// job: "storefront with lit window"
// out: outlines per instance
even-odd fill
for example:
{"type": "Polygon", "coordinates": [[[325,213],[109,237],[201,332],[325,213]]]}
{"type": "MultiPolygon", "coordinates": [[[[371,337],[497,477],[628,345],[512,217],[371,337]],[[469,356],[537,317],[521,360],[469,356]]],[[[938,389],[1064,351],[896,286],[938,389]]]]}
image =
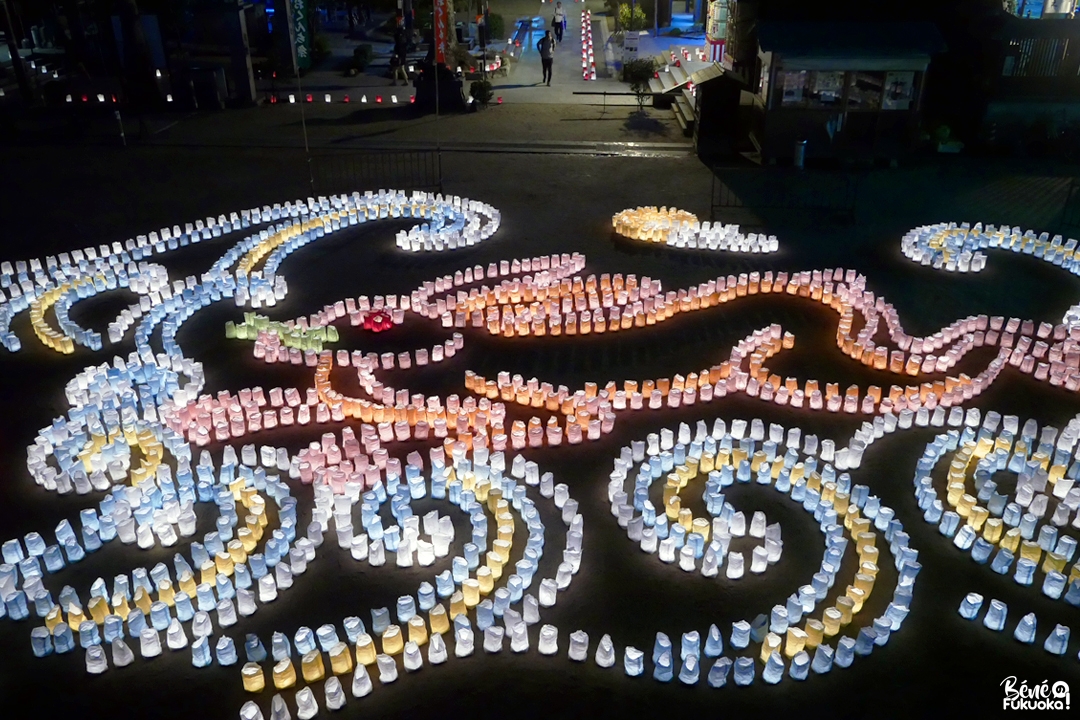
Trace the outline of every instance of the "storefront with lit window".
{"type": "Polygon", "coordinates": [[[926,73],[932,56],[946,48],[935,26],[925,23],[762,23],[758,31],[759,59],[757,91],[761,110],[753,131],[763,157],[770,160],[792,157],[796,143],[805,140],[807,157],[896,158],[910,149],[919,129],[922,96],[926,73]]]}
{"type": "Polygon", "coordinates": [[[1025,19],[1071,19],[1075,16],[1078,0],[1006,0],[1005,7],[1008,12],[1025,19]]]}

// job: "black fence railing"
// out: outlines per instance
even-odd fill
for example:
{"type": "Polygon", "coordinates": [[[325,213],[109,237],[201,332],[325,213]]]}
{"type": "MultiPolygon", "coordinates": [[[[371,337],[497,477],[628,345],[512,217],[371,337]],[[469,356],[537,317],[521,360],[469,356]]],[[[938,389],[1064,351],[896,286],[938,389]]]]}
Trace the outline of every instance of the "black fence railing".
{"type": "Polygon", "coordinates": [[[712,179],[712,198],[711,207],[714,220],[719,219],[717,214],[735,210],[758,211],[795,211],[815,220],[829,220],[851,223],[855,221],[861,177],[860,173],[804,170],[785,168],[760,167],[756,168],[714,168],[712,179]]]}
{"type": "Polygon", "coordinates": [[[441,155],[437,150],[376,150],[362,151],[351,150],[335,152],[313,152],[310,156],[310,175],[313,192],[324,195],[383,189],[422,190],[441,192],[443,187],[441,155]]]}
{"type": "Polygon", "coordinates": [[[1061,230],[1075,232],[1080,230],[1080,179],[1073,178],[1070,183],[1064,203],[1060,221],[1061,230]]]}

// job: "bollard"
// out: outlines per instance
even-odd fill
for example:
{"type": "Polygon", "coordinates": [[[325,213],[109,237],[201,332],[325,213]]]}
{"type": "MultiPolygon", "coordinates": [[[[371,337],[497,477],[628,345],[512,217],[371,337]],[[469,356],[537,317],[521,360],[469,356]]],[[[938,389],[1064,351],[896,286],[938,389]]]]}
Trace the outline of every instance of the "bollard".
{"type": "Polygon", "coordinates": [[[800,169],[804,169],[807,140],[797,140],[795,143],[794,150],[793,163],[796,168],[800,169]]]}

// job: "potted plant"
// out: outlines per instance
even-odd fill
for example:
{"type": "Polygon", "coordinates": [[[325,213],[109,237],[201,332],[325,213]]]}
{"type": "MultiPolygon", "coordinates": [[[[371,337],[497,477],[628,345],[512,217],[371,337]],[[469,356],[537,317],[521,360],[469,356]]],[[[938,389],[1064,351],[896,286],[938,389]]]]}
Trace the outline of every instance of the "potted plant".
{"type": "Polygon", "coordinates": [[[477,107],[486,107],[490,102],[494,94],[492,84],[487,79],[479,79],[473,81],[470,86],[470,95],[477,107]]]}
{"type": "Polygon", "coordinates": [[[938,152],[948,154],[955,154],[960,152],[964,148],[964,143],[960,141],[951,139],[951,129],[948,125],[942,124],[935,129],[933,136],[938,152]]]}
{"type": "Polygon", "coordinates": [[[348,69],[348,73],[351,77],[364,72],[374,56],[372,45],[364,43],[359,45],[354,49],[352,61],[348,69]]]}

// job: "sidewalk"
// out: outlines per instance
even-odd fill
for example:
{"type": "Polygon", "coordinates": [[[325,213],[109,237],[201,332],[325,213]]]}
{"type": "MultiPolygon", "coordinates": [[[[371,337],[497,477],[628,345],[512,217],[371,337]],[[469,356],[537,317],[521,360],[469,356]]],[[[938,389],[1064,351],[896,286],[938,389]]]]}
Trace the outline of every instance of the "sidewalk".
{"type": "MultiPolygon", "coordinates": [[[[408,147],[430,147],[460,144],[520,147],[532,142],[571,148],[580,143],[653,143],[686,155],[693,152],[692,142],[681,133],[670,112],[648,108],[640,115],[635,107],[618,106],[515,103],[508,100],[474,112],[438,116],[421,114],[410,104],[387,107],[391,95],[385,91],[383,106],[361,105],[357,103],[278,105],[183,115],[157,115],[146,119],[147,135],[140,138],[138,118],[123,116],[127,145],[234,147],[282,147],[303,148],[306,144],[313,148],[408,147]]],[[[60,116],[46,123],[36,118],[19,119],[0,140],[0,146],[121,146],[119,125],[112,116],[97,116],[76,127],[60,116]]],[[[537,92],[555,89],[545,87],[528,88],[537,92]]]]}
{"type": "MultiPolygon", "coordinates": [[[[605,18],[598,14],[606,12],[603,0],[566,0],[563,5],[567,15],[567,28],[562,42],[556,49],[552,86],[540,90],[541,67],[536,45],[551,24],[556,2],[535,0],[495,0],[491,5],[491,13],[502,15],[506,38],[491,38],[490,47],[495,50],[505,49],[508,38],[514,36],[519,22],[528,21],[531,27],[511,62],[509,74],[490,78],[496,93],[509,103],[600,105],[634,105],[634,98],[614,94],[630,92],[628,87],[619,81],[617,68],[605,62],[605,43],[608,39],[605,18]],[[583,81],[581,71],[581,12],[587,9],[592,12],[597,81],[583,81]],[[612,94],[605,98],[604,91],[612,94]]],[[[360,38],[335,29],[324,30],[323,35],[329,42],[330,57],[308,72],[298,85],[295,80],[270,81],[265,79],[257,83],[260,96],[267,96],[274,86],[279,95],[292,93],[300,97],[309,93],[320,97],[329,92],[337,102],[343,94],[354,95],[392,87],[389,75],[389,60],[394,41],[379,30],[389,16],[377,13],[365,30],[366,37],[360,38]],[[351,59],[353,50],[362,44],[372,45],[375,56],[365,71],[350,78],[340,67],[351,59]]],[[[419,64],[427,52],[427,45],[421,44],[409,57],[410,62],[419,64]]]]}
{"type": "MultiPolygon", "coordinates": [[[[140,119],[121,106],[119,120],[111,107],[75,106],[8,116],[0,144],[191,145],[250,147],[471,146],[482,145],[522,148],[531,143],[580,151],[581,144],[657,143],[679,153],[692,152],[692,142],[684,137],[670,112],[648,109],[638,114],[635,98],[617,76],[605,11],[602,0],[563,0],[568,22],[563,42],[556,48],[552,86],[541,85],[541,64],[535,44],[552,23],[554,0],[493,0],[491,11],[503,17],[507,36],[515,35],[519,18],[529,22],[530,29],[522,39],[519,58],[511,61],[508,75],[492,75],[494,98],[489,108],[461,115],[424,116],[410,103],[416,88],[394,84],[383,74],[392,44],[380,30],[388,15],[374,16],[364,39],[330,28],[323,33],[330,39],[331,57],[300,79],[261,79],[258,84],[259,99],[277,98],[277,103],[217,112],[160,112],[140,119]],[[583,80],[581,62],[581,22],[583,9],[592,11],[594,56],[598,79],[583,80]],[[370,43],[376,55],[366,72],[349,77],[343,69],[357,46],[370,43]]],[[[422,45],[409,56],[418,63],[427,52],[422,45]]],[[[470,92],[467,80],[462,92],[470,92]]]]}
{"type": "Polygon", "coordinates": [[[554,12],[554,3],[548,2],[540,4],[540,15],[532,16],[530,29],[522,43],[521,53],[509,76],[492,82],[495,92],[504,96],[506,102],[545,104],[590,104],[614,106],[635,106],[636,102],[627,85],[618,80],[617,72],[605,59],[605,44],[608,38],[605,19],[597,14],[604,6],[597,0],[581,3],[567,1],[563,4],[567,12],[567,25],[562,43],[555,48],[551,86],[541,85],[542,65],[536,45],[551,26],[551,17],[554,12]],[[585,81],[582,77],[582,56],[581,15],[584,8],[592,11],[593,48],[598,79],[585,81]]]}
{"type": "MultiPolygon", "coordinates": [[[[264,145],[303,147],[305,124],[309,145],[329,147],[412,145],[433,146],[437,144],[467,143],[496,145],[502,143],[644,142],[663,143],[691,152],[692,144],[681,133],[668,112],[647,109],[645,116],[637,116],[636,108],[578,105],[515,103],[512,99],[505,99],[502,105],[495,104],[472,113],[444,115],[419,115],[411,105],[392,109],[366,109],[351,105],[306,105],[302,123],[300,106],[278,106],[236,110],[221,114],[196,115],[159,132],[149,140],[150,144],[257,146],[264,145]]],[[[554,86],[527,88],[534,92],[554,90],[554,86]]]]}
{"type": "MultiPolygon", "coordinates": [[[[530,27],[505,76],[497,75],[491,78],[495,92],[508,103],[603,105],[636,105],[627,86],[619,81],[617,69],[611,62],[613,55],[604,51],[609,38],[605,18],[598,13],[606,12],[602,0],[564,1],[568,22],[563,43],[556,48],[552,87],[540,87],[541,66],[536,44],[550,26],[556,3],[552,0],[494,0],[490,12],[503,16],[507,38],[514,35],[521,20],[530,21],[530,27]],[[581,12],[586,9],[592,11],[594,54],[597,72],[597,81],[582,80],[581,55],[581,12]]],[[[299,97],[311,93],[319,99],[328,92],[338,102],[343,94],[359,97],[359,93],[383,90],[388,93],[392,87],[388,69],[389,56],[392,51],[392,39],[377,31],[388,16],[376,15],[367,30],[365,39],[350,37],[338,30],[325,30],[324,34],[330,42],[331,57],[305,75],[297,88],[296,80],[283,80],[273,83],[265,79],[258,82],[259,94],[265,96],[275,87],[279,95],[293,93],[299,97]],[[338,67],[352,58],[353,50],[361,44],[371,44],[375,57],[365,72],[349,77],[338,67]]],[[[426,46],[422,46],[409,55],[411,62],[419,63],[426,54],[426,46]]],[[[491,48],[498,49],[506,47],[506,38],[492,38],[491,48]]]]}

